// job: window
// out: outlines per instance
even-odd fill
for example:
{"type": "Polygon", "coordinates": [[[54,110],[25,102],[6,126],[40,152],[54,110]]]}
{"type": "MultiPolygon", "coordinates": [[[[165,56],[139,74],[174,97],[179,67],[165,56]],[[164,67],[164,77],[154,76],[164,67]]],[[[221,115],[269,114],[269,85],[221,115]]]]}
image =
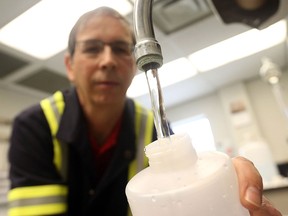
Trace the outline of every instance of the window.
{"type": "Polygon", "coordinates": [[[192,143],[194,147],[197,152],[206,151],[214,151],[217,149],[216,148],[213,135],[211,128],[210,123],[207,117],[203,115],[202,115],[194,117],[178,121],[171,124],[174,133],[181,133],[185,132],[189,134],[192,140],[192,143]]]}

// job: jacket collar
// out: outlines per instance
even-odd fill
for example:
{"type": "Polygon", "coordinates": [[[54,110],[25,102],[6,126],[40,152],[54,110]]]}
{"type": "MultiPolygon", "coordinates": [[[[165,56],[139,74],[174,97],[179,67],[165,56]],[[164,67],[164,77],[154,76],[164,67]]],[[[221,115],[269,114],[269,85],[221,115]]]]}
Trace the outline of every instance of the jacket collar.
{"type": "MultiPolygon", "coordinates": [[[[86,129],[86,123],[83,111],[81,106],[79,100],[75,87],[68,90],[63,91],[65,106],[64,111],[62,116],[57,134],[57,138],[67,143],[70,143],[76,140],[80,136],[82,131],[86,129]]],[[[132,130],[134,127],[134,102],[130,99],[126,99],[125,106],[123,116],[123,122],[127,121],[131,123],[132,121],[132,130]]]]}
{"type": "Polygon", "coordinates": [[[69,143],[76,139],[80,132],[83,127],[86,127],[84,115],[81,107],[80,104],[77,93],[75,88],[74,87],[68,90],[64,91],[63,92],[63,93],[65,105],[64,111],[62,116],[57,134],[57,138],[67,143],[69,143]]]}

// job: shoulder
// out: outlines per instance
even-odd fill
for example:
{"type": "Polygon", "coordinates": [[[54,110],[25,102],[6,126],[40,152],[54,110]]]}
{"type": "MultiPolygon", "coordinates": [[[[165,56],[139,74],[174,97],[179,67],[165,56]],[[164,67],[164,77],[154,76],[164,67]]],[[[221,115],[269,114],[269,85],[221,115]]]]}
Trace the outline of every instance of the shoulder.
{"type": "Polygon", "coordinates": [[[32,140],[38,139],[45,140],[49,140],[50,130],[47,122],[41,107],[39,103],[37,104],[32,106],[26,109],[21,112],[15,117],[13,121],[12,132],[10,138],[10,140],[11,144],[16,143],[20,143],[27,142],[32,143],[32,140]]]}
{"type": "Polygon", "coordinates": [[[139,102],[133,99],[129,98],[127,98],[126,102],[126,106],[127,106],[134,111],[134,109],[137,113],[137,109],[147,111],[147,112],[149,111],[153,112],[152,111],[151,109],[144,106],[139,102]]]}
{"type": "Polygon", "coordinates": [[[39,103],[37,104],[32,106],[22,111],[16,116],[14,120],[14,124],[20,122],[31,122],[29,123],[40,121],[38,120],[44,119],[43,116],[44,118],[43,112],[39,103]]]}
{"type": "MultiPolygon", "coordinates": [[[[50,135],[50,130],[46,117],[44,113],[43,106],[41,106],[41,104],[45,99],[49,99],[53,97],[53,95],[52,95],[45,98],[44,98],[38,102],[38,103],[31,106],[22,111],[17,115],[16,116],[13,121],[13,131],[11,132],[15,131],[16,132],[12,134],[15,135],[21,134],[25,136],[24,131],[25,131],[27,136],[28,136],[34,133],[39,133],[39,132],[50,135]]],[[[67,100],[66,99],[67,96],[68,98],[71,93],[71,91],[64,91],[60,93],[63,95],[63,100],[67,100]]]]}
{"type": "Polygon", "coordinates": [[[17,115],[13,122],[12,132],[10,138],[10,149],[9,154],[10,162],[19,160],[21,161],[30,157],[31,157],[32,152],[37,152],[38,155],[40,151],[41,152],[47,152],[47,148],[51,149],[50,148],[51,144],[51,139],[50,131],[49,127],[42,110],[39,103],[28,108],[17,115]]]}

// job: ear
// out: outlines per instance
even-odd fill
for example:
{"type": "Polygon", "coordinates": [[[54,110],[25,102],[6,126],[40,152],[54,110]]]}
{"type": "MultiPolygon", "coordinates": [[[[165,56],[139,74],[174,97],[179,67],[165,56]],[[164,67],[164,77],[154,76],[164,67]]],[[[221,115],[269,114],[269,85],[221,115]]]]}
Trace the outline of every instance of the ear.
{"type": "Polygon", "coordinates": [[[70,82],[74,83],[74,79],[73,66],[73,60],[71,55],[67,52],[66,52],[64,57],[64,61],[66,69],[67,76],[70,81],[70,82]]]}

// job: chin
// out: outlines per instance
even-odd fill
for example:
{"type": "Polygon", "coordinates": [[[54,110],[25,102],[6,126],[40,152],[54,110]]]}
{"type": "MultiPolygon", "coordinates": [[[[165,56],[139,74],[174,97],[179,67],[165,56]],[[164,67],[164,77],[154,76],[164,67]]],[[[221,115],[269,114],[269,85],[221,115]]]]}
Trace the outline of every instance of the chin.
{"type": "Polygon", "coordinates": [[[125,100],[125,96],[123,99],[123,96],[120,100],[119,97],[114,97],[108,96],[110,97],[102,97],[100,98],[98,97],[93,100],[94,102],[94,104],[103,105],[113,105],[121,103],[125,100]]]}

